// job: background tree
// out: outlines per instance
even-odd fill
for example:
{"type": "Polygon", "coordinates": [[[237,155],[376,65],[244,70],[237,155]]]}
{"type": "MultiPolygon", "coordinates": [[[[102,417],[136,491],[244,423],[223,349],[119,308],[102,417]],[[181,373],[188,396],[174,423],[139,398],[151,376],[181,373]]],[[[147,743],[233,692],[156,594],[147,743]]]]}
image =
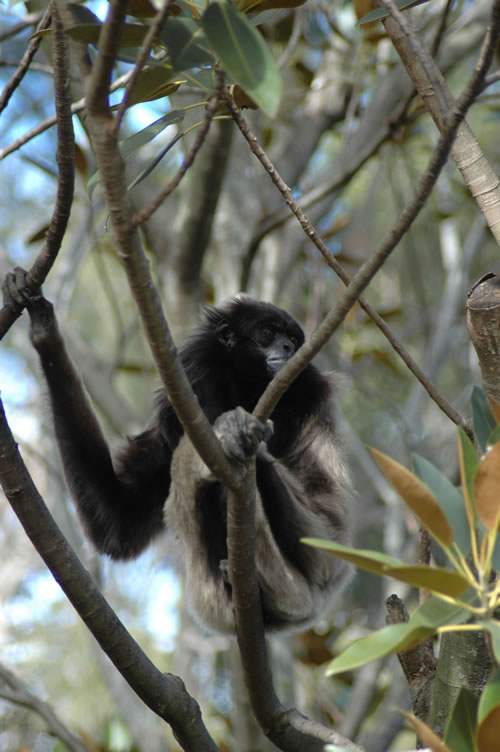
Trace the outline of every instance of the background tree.
{"type": "MultiPolygon", "coordinates": [[[[451,480],[458,476],[453,423],[465,426],[471,385],[479,380],[464,326],[464,298],[473,280],[494,266],[498,246],[489,231],[497,229],[498,198],[493,174],[462,118],[470,104],[467,122],[493,165],[498,107],[497,74],[479,54],[490,18],[496,19],[498,2],[431,2],[398,16],[382,25],[357,27],[355,12],[366,13],[362,3],[309,2],[276,10],[274,2],[238,5],[243,14],[214,3],[209,14],[190,3],[172,3],[158,11],[147,3],[72,6],[73,17],[63,3],[5,9],[1,34],[2,202],[2,275],[18,263],[31,268],[33,286],[45,279],[64,234],[63,246],[44,288],[66,326],[64,333],[111,439],[136,431],[149,411],[159,376],[144,335],[144,327],[162,379],[170,380],[169,347],[158,298],[147,295],[147,258],[177,341],[193,326],[200,304],[217,301],[241,289],[290,309],[310,333],[324,319],[330,330],[347,314],[342,328],[321,352],[319,364],[345,373],[340,396],[344,428],[359,497],[358,543],[413,561],[418,558],[418,530],[364,448],[365,443],[380,447],[406,465],[411,451],[433,459],[451,480]],[[245,104],[239,89],[232,89],[234,101],[206,67],[218,58],[228,83],[238,83],[259,107],[244,113],[250,133],[234,103],[245,104]],[[392,327],[392,344],[355,301],[378,268],[366,294],[379,322],[392,327]],[[432,382],[425,390],[397,354],[402,342],[432,382]],[[71,214],[72,143],[70,109],[74,113],[76,182],[71,214]],[[335,275],[339,261],[356,282],[348,291],[335,275]],[[226,23],[245,34],[231,48],[226,23]],[[105,97],[110,79],[115,108],[110,114],[105,97]],[[464,88],[477,61],[484,63],[469,88],[464,88]],[[118,140],[126,165],[122,180],[116,149],[118,140]],[[249,34],[245,19],[252,18],[262,36],[249,34]],[[459,100],[457,110],[439,71],[459,100]],[[446,157],[453,141],[452,155],[463,177],[446,157]],[[53,114],[52,77],[55,83],[56,119],[53,114]]],[[[243,686],[237,657],[224,638],[200,634],[183,608],[167,542],[128,566],[99,561],[82,542],[53,448],[25,326],[20,322],[11,328],[2,353],[2,392],[8,415],[36,483],[58,522],[120,616],[161,670],[179,674],[200,704],[209,733],[222,748],[264,749],[265,742],[241,702],[243,686]]],[[[0,636],[2,660],[51,701],[63,722],[110,746],[122,733],[123,744],[155,751],[172,745],[164,724],[149,714],[86,635],[5,504],[1,506],[4,611],[0,636]]],[[[297,638],[277,641],[270,649],[279,698],[372,750],[385,750],[401,728],[401,718],[390,710],[406,693],[406,681],[392,659],[370,664],[356,674],[326,680],[322,664],[352,637],[381,624],[385,616],[384,598],[395,585],[359,573],[332,620],[297,638]]],[[[3,745],[33,744],[42,727],[22,706],[36,707],[20,678],[5,672],[3,696],[20,704],[4,704],[3,745]]],[[[12,322],[5,309],[0,314],[3,333],[12,322]]],[[[313,736],[319,729],[300,728],[295,719],[291,728],[313,736]]],[[[398,590],[411,607],[414,592],[398,590]]],[[[161,678],[150,673],[152,695],[161,678]]],[[[181,710],[196,713],[186,696],[181,710]]]]}

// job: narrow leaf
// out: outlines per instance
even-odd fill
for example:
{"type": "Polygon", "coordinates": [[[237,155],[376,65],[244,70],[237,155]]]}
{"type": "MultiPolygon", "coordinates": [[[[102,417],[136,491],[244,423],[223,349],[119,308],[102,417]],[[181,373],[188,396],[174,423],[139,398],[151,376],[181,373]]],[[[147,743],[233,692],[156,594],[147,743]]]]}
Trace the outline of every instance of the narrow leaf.
{"type": "Polygon", "coordinates": [[[482,620],[480,624],[489,634],[491,638],[491,644],[495,660],[500,665],[500,622],[492,619],[487,620],[482,620]]]}
{"type": "MultiPolygon", "coordinates": [[[[489,678],[481,696],[479,705],[478,718],[479,723],[481,723],[491,711],[500,707],[500,668],[497,668],[489,678]]],[[[500,739],[500,732],[497,738],[500,739]]]]}
{"type": "Polygon", "coordinates": [[[281,90],[281,80],[278,68],[260,32],[251,24],[247,18],[229,3],[218,0],[209,5],[202,17],[203,28],[212,48],[215,52],[229,76],[242,87],[267,115],[274,118],[278,109],[281,90]]]}
{"type": "Polygon", "coordinates": [[[446,595],[454,598],[459,596],[466,591],[469,586],[468,582],[460,573],[437,567],[431,567],[424,565],[405,565],[397,567],[386,567],[382,573],[409,584],[429,591],[446,595]]]}
{"type": "Polygon", "coordinates": [[[489,531],[493,531],[498,529],[500,518],[500,443],[495,443],[488,451],[480,463],[474,482],[474,496],[476,509],[479,517],[489,531]]]}
{"type": "Polygon", "coordinates": [[[491,396],[489,394],[487,398],[489,406],[496,423],[497,423],[497,426],[500,425],[500,404],[491,396]]]}
{"type": "Polygon", "coordinates": [[[424,745],[434,752],[456,752],[450,749],[424,722],[412,714],[401,710],[401,712],[415,730],[418,736],[424,745]]]}
{"type": "Polygon", "coordinates": [[[471,534],[462,493],[448,479],[444,474],[429,461],[417,455],[412,455],[412,468],[417,477],[430,489],[444,513],[453,530],[454,540],[462,554],[466,557],[469,553],[471,548],[471,534]]]}
{"type": "MultiPolygon", "coordinates": [[[[390,654],[406,650],[435,633],[439,627],[463,623],[470,615],[468,610],[460,606],[442,601],[431,595],[415,612],[407,623],[388,626],[354,642],[330,663],[327,669],[327,674],[331,675],[354,669],[374,659],[390,654]]],[[[476,596],[471,592],[470,596],[464,596],[464,601],[473,600],[476,596]]]]}
{"type": "Polygon", "coordinates": [[[498,752],[499,741],[500,737],[500,669],[497,668],[489,679],[483,692],[479,704],[477,737],[476,735],[478,752],[498,752]]]}
{"type": "Polygon", "coordinates": [[[471,399],[473,426],[474,432],[482,451],[485,452],[487,447],[488,438],[495,427],[496,423],[483,390],[477,386],[474,385],[471,399]]]}
{"type": "MultiPolygon", "coordinates": [[[[408,624],[397,624],[385,627],[364,638],[357,640],[348,647],[327,666],[326,674],[330,676],[355,669],[373,660],[402,650],[408,647],[410,642],[408,624]]],[[[427,630],[420,633],[415,642],[424,639],[431,634],[433,630],[427,630]]]]}
{"type": "Polygon", "coordinates": [[[479,701],[477,696],[462,686],[460,690],[449,718],[444,736],[444,740],[453,752],[476,752],[475,738],[477,710],[479,701]]]}
{"type": "Polygon", "coordinates": [[[392,483],[405,502],[417,516],[422,524],[444,548],[449,548],[453,541],[453,532],[451,527],[436,499],[430,490],[419,479],[403,466],[378,450],[370,449],[373,456],[382,471],[392,483]]]}
{"type": "Polygon", "coordinates": [[[238,5],[239,10],[246,12],[253,11],[260,12],[265,10],[295,8],[305,4],[306,0],[242,0],[238,5]]]}
{"type": "Polygon", "coordinates": [[[474,480],[479,464],[479,459],[475,449],[471,441],[461,428],[458,433],[458,443],[459,465],[461,479],[462,489],[464,496],[465,507],[470,529],[474,530],[476,525],[477,513],[475,509],[474,498],[474,480]]]}
{"type": "Polygon", "coordinates": [[[185,116],[185,110],[173,110],[165,115],[119,143],[119,148],[123,159],[128,158],[134,152],[152,140],[168,126],[182,121],[185,116]]]}
{"type": "MultiPolygon", "coordinates": [[[[90,23],[85,23],[66,27],[65,32],[72,38],[76,40],[97,45],[102,24],[90,23]]],[[[124,24],[120,36],[120,48],[135,47],[141,44],[148,30],[147,26],[136,24],[124,24]]]]}
{"type": "MultiPolygon", "coordinates": [[[[358,21],[359,25],[380,20],[389,16],[390,12],[386,9],[382,8],[376,8],[365,15],[358,21]]],[[[400,11],[430,1],[428,0],[398,0],[395,4],[400,11]]]]}
{"type": "Polygon", "coordinates": [[[351,548],[331,541],[327,541],[319,539],[302,539],[302,542],[323,550],[337,557],[350,562],[363,569],[376,574],[384,574],[387,567],[396,567],[404,566],[402,562],[381,552],[351,548]]]}
{"type": "MultiPolygon", "coordinates": [[[[126,160],[127,158],[141,147],[149,142],[169,125],[182,121],[185,115],[185,110],[173,110],[138,132],[123,140],[119,143],[119,147],[122,158],[126,160]]],[[[87,189],[90,199],[94,191],[100,180],[100,172],[98,169],[87,182],[87,189]]]]}

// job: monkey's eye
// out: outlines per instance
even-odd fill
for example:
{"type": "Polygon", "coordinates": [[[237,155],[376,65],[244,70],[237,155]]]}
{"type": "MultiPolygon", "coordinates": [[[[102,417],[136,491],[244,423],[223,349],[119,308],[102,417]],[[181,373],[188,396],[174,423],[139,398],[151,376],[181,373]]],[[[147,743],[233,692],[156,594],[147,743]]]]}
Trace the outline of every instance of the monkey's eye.
{"type": "Polygon", "coordinates": [[[269,325],[262,326],[259,331],[259,334],[262,340],[270,342],[275,338],[276,334],[276,330],[273,326],[269,325]]]}

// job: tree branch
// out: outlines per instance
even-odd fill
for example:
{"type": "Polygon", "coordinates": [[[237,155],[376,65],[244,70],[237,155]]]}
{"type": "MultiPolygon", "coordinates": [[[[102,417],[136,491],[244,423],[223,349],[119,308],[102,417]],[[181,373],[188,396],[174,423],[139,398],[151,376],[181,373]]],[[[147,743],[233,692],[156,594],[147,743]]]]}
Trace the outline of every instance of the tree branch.
{"type": "Polygon", "coordinates": [[[147,706],[171,725],[174,734],[181,747],[189,752],[216,752],[217,748],[204,726],[198,704],[187,692],[181,679],[158,670],[127,631],[98,589],[67,542],[47,509],[24,464],[7,422],[2,403],[0,399],[0,483],[8,500],[31,541],[83,621],[116,667],[147,706]]]}
{"type": "Polygon", "coordinates": [[[179,184],[186,173],[192,164],[204,141],[213,118],[217,110],[219,101],[221,97],[224,81],[224,76],[223,72],[219,70],[216,75],[216,84],[215,89],[206,106],[203,124],[199,128],[196,138],[187,156],[178,170],[176,174],[163,190],[159,194],[149,207],[139,212],[135,215],[133,220],[134,224],[139,225],[148,220],[155,211],[162,205],[165,200],[179,184]]]}
{"type": "MultiPolygon", "coordinates": [[[[54,73],[55,104],[57,124],[57,146],[56,159],[59,171],[55,204],[43,246],[28,274],[27,283],[31,290],[36,290],[41,286],[53,265],[61,246],[68,223],[74,194],[74,134],[72,120],[69,75],[69,57],[67,39],[64,32],[55,0],[49,7],[51,13],[53,28],[54,73]]],[[[5,306],[0,311],[0,340],[20,314],[16,314],[5,306]]]]}
{"type": "MultiPolygon", "coordinates": [[[[23,79],[39,47],[41,41],[41,37],[36,37],[30,41],[28,48],[24,54],[16,70],[6,85],[0,97],[0,113],[5,109],[12,95],[23,79]]],[[[52,10],[52,2],[47,8],[37,27],[36,31],[39,32],[50,26],[52,10]]],[[[27,22],[23,22],[24,27],[27,22]]]]}
{"type": "MultiPolygon", "coordinates": [[[[474,100],[483,90],[484,80],[492,61],[500,30],[500,0],[493,2],[490,21],[474,72],[456,107],[453,97],[439,69],[415,31],[409,15],[399,12],[392,0],[377,0],[377,4],[388,9],[391,15],[383,20],[385,28],[415,86],[442,135],[452,118],[451,112],[459,110],[463,117],[474,100]]],[[[465,182],[486,220],[494,237],[500,244],[500,181],[484,155],[470,127],[464,120],[459,126],[451,150],[451,154],[465,182]]]]}

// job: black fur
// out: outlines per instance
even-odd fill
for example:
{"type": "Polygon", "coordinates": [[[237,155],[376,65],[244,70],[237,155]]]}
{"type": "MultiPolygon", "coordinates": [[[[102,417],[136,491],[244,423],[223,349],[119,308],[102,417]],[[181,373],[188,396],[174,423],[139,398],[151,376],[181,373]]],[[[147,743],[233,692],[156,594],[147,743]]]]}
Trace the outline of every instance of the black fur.
{"type": "MultiPolygon", "coordinates": [[[[232,631],[231,588],[223,568],[227,556],[225,491],[219,483],[211,479],[186,438],[165,392],[160,394],[149,428],[129,440],[114,463],[77,373],[67,354],[51,305],[41,296],[28,296],[23,270],[16,270],[4,283],[4,302],[14,308],[26,304],[32,321],[31,337],[39,356],[49,390],[57,438],[69,486],[88,534],[98,550],[120,560],[137,556],[164,527],[164,504],[168,521],[185,545],[188,588],[193,606],[202,621],[218,630],[232,631]]],[[[323,610],[346,577],[347,569],[342,563],[298,542],[305,535],[349,541],[350,485],[339,450],[334,424],[329,380],[310,364],[285,394],[272,415],[274,434],[259,447],[257,458],[258,511],[256,524],[258,573],[265,619],[269,629],[306,626],[323,610]]],[[[256,425],[250,413],[274,374],[305,340],[301,328],[286,312],[270,304],[243,297],[204,311],[202,323],[187,341],[180,354],[190,382],[208,419],[213,424],[231,461],[248,452],[247,445],[256,425]]],[[[257,441],[267,437],[263,427],[257,441]]]]}

